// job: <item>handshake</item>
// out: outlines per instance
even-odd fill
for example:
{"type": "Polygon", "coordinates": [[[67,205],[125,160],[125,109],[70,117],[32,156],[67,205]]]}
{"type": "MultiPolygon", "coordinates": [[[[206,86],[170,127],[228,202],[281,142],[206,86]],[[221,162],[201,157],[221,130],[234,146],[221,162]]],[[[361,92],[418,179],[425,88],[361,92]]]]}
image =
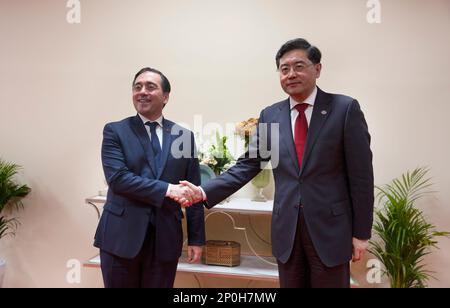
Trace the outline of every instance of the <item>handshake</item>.
{"type": "Polygon", "coordinates": [[[176,185],[170,185],[169,191],[167,196],[180,204],[184,208],[189,207],[194,204],[200,202],[204,200],[202,190],[197,186],[187,181],[180,181],[180,184],[176,185]]]}

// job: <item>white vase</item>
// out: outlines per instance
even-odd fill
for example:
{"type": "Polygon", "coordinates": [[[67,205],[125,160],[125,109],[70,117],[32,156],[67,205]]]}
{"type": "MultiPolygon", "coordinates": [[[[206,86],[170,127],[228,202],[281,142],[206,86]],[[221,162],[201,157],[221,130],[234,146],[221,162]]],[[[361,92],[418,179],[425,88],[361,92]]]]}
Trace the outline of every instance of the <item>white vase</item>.
{"type": "Polygon", "coordinates": [[[251,182],[257,190],[256,193],[252,199],[252,201],[259,202],[266,202],[267,198],[263,195],[263,189],[270,184],[270,179],[272,171],[269,169],[263,169],[251,182]]]}
{"type": "Polygon", "coordinates": [[[0,288],[3,288],[3,282],[6,270],[6,261],[1,259],[0,260],[0,288]]]}

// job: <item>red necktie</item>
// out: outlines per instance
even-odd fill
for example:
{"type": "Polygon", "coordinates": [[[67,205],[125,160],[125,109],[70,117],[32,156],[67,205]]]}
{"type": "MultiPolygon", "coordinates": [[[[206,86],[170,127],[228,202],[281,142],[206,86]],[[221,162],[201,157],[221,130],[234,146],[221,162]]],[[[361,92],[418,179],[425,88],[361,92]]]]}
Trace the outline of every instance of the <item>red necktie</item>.
{"type": "Polygon", "coordinates": [[[302,103],[304,104],[299,104],[294,107],[299,113],[295,123],[295,130],[294,134],[295,134],[294,140],[300,169],[301,169],[302,165],[304,151],[307,138],[308,126],[307,120],[305,115],[305,111],[310,104],[302,103]]]}

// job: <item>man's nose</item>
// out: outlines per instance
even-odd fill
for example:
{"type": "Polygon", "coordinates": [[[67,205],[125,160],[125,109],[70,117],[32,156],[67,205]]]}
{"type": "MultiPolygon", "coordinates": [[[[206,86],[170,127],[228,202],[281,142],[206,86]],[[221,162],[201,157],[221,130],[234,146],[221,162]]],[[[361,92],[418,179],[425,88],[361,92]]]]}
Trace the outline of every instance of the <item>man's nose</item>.
{"type": "Polygon", "coordinates": [[[141,94],[145,94],[149,91],[147,91],[147,87],[143,86],[139,91],[138,93],[141,94]]]}
{"type": "Polygon", "coordinates": [[[296,74],[294,68],[291,67],[290,69],[289,67],[289,71],[287,76],[290,80],[291,79],[296,77],[296,74]]]}

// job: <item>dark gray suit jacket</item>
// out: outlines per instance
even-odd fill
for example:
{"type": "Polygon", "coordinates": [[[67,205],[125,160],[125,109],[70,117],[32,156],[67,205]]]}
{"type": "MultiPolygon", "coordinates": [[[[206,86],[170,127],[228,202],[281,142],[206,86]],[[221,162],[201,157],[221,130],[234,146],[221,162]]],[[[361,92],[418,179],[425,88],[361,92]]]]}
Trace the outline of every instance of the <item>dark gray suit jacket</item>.
{"type": "Polygon", "coordinates": [[[273,170],[275,181],[275,196],[272,221],[272,237],[273,255],[283,263],[287,262],[292,252],[300,206],[302,205],[307,226],[312,240],[318,254],[324,264],[330,267],[346,263],[352,258],[352,237],[365,240],[370,238],[373,217],[374,190],[372,160],[372,153],[370,149],[370,137],[364,116],[357,101],[347,96],[325,93],[319,89],[311,118],[302,166],[299,168],[292,132],[289,99],[270,106],[261,112],[259,122],[268,124],[268,131],[258,129],[258,137],[251,144],[250,149],[256,151],[258,155],[251,157],[248,152],[238,160],[237,164],[225,173],[202,186],[207,196],[207,207],[212,207],[239,189],[259,173],[261,161],[273,159],[273,154],[269,157],[262,156],[261,147],[265,140],[268,140],[267,148],[279,152],[279,165],[273,170]],[[269,128],[279,124],[279,141],[271,141],[272,132],[269,128]]]}

